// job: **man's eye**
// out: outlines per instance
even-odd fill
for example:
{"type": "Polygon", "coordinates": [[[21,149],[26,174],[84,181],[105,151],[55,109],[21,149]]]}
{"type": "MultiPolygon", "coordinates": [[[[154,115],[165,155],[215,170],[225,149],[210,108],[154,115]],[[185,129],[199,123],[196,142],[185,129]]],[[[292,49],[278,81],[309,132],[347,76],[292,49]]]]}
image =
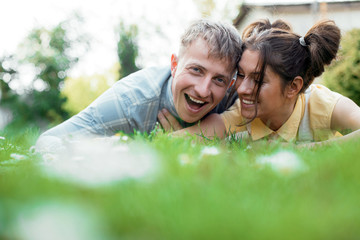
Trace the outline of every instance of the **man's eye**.
{"type": "Polygon", "coordinates": [[[220,83],[225,83],[225,80],[221,78],[216,78],[216,81],[220,83]]]}
{"type": "Polygon", "coordinates": [[[196,67],[194,67],[191,69],[195,72],[200,72],[200,69],[196,67]]]}

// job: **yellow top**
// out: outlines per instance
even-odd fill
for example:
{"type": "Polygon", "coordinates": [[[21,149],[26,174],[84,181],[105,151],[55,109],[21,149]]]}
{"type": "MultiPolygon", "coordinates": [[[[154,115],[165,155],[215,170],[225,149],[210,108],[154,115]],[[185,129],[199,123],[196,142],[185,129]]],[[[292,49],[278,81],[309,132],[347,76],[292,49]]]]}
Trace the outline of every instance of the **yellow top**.
{"type": "Polygon", "coordinates": [[[247,121],[241,115],[241,106],[239,98],[230,109],[221,114],[222,119],[228,132],[235,133],[239,137],[250,137],[254,141],[267,137],[270,139],[281,139],[289,142],[298,140],[299,127],[303,118],[307,103],[307,109],[309,117],[310,129],[314,141],[322,141],[341,135],[337,132],[330,129],[332,113],[335,106],[341,95],[328,89],[325,86],[317,84],[312,84],[309,88],[306,94],[310,94],[308,101],[305,100],[305,94],[300,94],[298,98],[293,112],[287,121],[276,131],[274,131],[267,127],[259,118],[255,118],[252,122],[242,126],[247,121]]]}

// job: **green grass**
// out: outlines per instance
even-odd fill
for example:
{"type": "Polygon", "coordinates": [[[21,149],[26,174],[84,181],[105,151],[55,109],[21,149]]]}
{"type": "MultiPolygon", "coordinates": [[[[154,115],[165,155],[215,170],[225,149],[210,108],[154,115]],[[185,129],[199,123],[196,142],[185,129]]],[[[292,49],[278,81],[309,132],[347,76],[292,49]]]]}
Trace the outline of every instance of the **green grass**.
{"type": "MultiPolygon", "coordinates": [[[[204,143],[197,142],[193,139],[173,138],[162,134],[146,136],[138,135],[122,144],[136,144],[150,148],[156,155],[161,167],[157,174],[150,179],[127,179],[97,186],[89,186],[46,174],[42,170],[42,158],[28,149],[35,143],[38,132],[30,129],[17,134],[0,132],[0,136],[4,136],[6,140],[0,140],[0,194],[0,239],[34,239],[20,234],[24,222],[33,227],[28,219],[34,219],[38,208],[53,214],[55,219],[59,214],[50,209],[60,209],[61,215],[64,219],[80,219],[75,225],[89,233],[92,239],[358,239],[360,235],[360,141],[355,141],[347,144],[322,147],[313,150],[295,149],[291,146],[283,147],[275,143],[271,144],[263,143],[248,146],[243,142],[208,141],[204,143]],[[272,154],[282,150],[293,151],[307,166],[307,170],[288,175],[277,172],[268,167],[261,167],[255,162],[259,156],[272,154]],[[203,149],[210,146],[216,147],[220,153],[216,155],[203,155],[203,149]],[[26,156],[19,160],[11,158],[13,152],[26,156]]],[[[83,233],[78,233],[84,239],[90,239],[83,233]]],[[[49,227],[43,226],[42,231],[50,231],[49,227]]]]}

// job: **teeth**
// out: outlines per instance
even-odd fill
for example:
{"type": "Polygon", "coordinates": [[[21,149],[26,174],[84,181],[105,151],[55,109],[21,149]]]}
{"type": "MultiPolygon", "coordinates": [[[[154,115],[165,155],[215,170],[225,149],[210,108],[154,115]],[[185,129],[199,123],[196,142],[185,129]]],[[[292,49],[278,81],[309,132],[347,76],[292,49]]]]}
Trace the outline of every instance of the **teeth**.
{"type": "Polygon", "coordinates": [[[206,102],[202,101],[195,99],[190,96],[189,95],[190,100],[196,103],[200,104],[204,104],[206,102]]]}
{"type": "Polygon", "coordinates": [[[254,104],[254,101],[251,101],[243,99],[242,102],[246,104],[254,104]]]}

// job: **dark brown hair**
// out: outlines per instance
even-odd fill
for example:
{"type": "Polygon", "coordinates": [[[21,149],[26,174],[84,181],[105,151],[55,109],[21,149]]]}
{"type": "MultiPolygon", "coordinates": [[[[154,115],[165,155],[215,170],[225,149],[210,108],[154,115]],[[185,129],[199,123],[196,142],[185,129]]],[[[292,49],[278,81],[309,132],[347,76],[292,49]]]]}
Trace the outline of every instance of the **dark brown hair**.
{"type": "MultiPolygon", "coordinates": [[[[288,84],[291,84],[295,77],[300,76],[303,78],[303,86],[299,93],[304,92],[309,86],[313,82],[314,78],[320,76],[324,71],[324,67],[329,64],[336,56],[339,46],[341,36],[340,29],[335,25],[334,21],[328,20],[321,21],[314,25],[303,37],[302,45],[300,41],[301,36],[291,31],[291,27],[282,20],[278,20],[271,24],[269,20],[261,20],[253,23],[245,28],[242,35],[243,39],[243,44],[242,48],[243,52],[247,49],[253,51],[258,51],[260,57],[257,68],[260,73],[258,77],[255,95],[256,99],[258,98],[267,66],[271,68],[272,71],[279,75],[282,81],[282,92],[288,84]]],[[[257,116],[257,107],[254,116],[252,120],[257,116]]]]}
{"type": "Polygon", "coordinates": [[[266,68],[269,65],[272,70],[280,76],[283,82],[283,87],[292,82],[295,77],[300,76],[304,79],[303,87],[300,92],[304,92],[313,81],[315,77],[320,76],[324,71],[324,67],[329,64],[336,56],[339,46],[341,36],[339,28],[335,25],[334,21],[328,20],[321,21],[314,25],[303,37],[305,46],[301,45],[299,39],[302,37],[291,31],[282,20],[278,20],[272,24],[267,20],[263,20],[249,25],[244,31],[243,36],[244,39],[243,50],[248,49],[254,51],[258,51],[260,55],[258,66],[261,71],[258,89],[259,92],[266,68]],[[268,23],[272,27],[264,28],[264,22],[268,23]]]}

